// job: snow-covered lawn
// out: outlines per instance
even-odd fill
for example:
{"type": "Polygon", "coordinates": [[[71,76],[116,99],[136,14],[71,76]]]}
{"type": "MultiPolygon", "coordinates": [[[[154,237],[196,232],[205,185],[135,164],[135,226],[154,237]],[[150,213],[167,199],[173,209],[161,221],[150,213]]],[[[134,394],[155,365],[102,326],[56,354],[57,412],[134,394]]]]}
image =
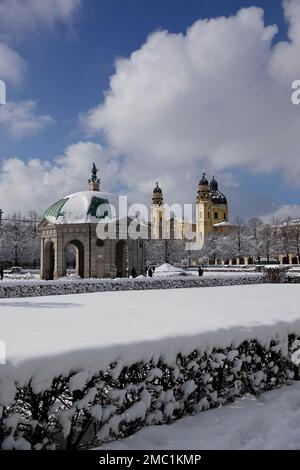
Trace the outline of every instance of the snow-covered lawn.
{"type": "Polygon", "coordinates": [[[245,396],[233,403],[220,408],[200,413],[194,416],[183,418],[169,425],[163,425],[151,426],[144,428],[128,438],[104,445],[98,449],[105,450],[157,449],[162,450],[190,449],[209,450],[239,450],[270,450],[274,449],[295,450],[300,450],[300,383],[294,383],[293,385],[285,386],[280,389],[267,392],[258,398],[250,395],[245,396]]]}
{"type": "Polygon", "coordinates": [[[112,361],[121,358],[124,363],[141,360],[147,360],[153,356],[153,352],[163,357],[174,356],[176,352],[188,353],[197,348],[203,351],[213,347],[224,347],[254,338],[264,344],[270,339],[291,332],[300,334],[300,288],[296,285],[286,284],[282,285],[253,285],[226,287],[140,291],[108,292],[28,298],[0,299],[0,339],[6,343],[8,365],[0,368],[0,375],[10,373],[16,376],[21,373],[17,369],[21,368],[23,374],[32,374],[32,367],[38,375],[43,375],[41,369],[47,368],[47,376],[63,373],[73,367],[77,370],[83,367],[96,371],[106,367],[112,361]]]}

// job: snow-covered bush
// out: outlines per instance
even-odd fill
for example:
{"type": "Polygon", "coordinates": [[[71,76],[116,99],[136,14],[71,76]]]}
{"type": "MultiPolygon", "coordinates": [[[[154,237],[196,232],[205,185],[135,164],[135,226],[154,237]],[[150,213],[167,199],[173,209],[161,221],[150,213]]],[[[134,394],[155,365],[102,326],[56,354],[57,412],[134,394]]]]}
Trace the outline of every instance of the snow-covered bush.
{"type": "Polygon", "coordinates": [[[205,277],[190,276],[182,277],[166,277],[125,279],[87,279],[83,280],[73,279],[65,279],[54,281],[33,281],[7,282],[0,284],[0,298],[19,297],[28,297],[82,293],[112,291],[141,290],[204,287],[229,286],[252,284],[260,284],[266,282],[266,277],[262,274],[256,273],[244,274],[232,276],[224,276],[220,275],[205,277]]]}
{"type": "Polygon", "coordinates": [[[176,353],[176,341],[173,353],[163,357],[153,351],[153,359],[124,364],[121,360],[113,362],[107,368],[92,373],[88,368],[69,371],[53,378],[45,372],[36,376],[34,372],[30,380],[13,381],[9,376],[0,378],[0,403],[1,407],[0,434],[2,449],[77,449],[98,446],[107,441],[128,436],[143,426],[162,423],[168,423],[185,415],[219,406],[246,393],[256,394],[279,386],[292,379],[298,379],[299,369],[291,357],[299,349],[300,337],[282,334],[280,339],[270,339],[267,344],[262,345],[255,339],[227,348],[212,348],[203,352],[199,348],[188,354],[176,353]]]}

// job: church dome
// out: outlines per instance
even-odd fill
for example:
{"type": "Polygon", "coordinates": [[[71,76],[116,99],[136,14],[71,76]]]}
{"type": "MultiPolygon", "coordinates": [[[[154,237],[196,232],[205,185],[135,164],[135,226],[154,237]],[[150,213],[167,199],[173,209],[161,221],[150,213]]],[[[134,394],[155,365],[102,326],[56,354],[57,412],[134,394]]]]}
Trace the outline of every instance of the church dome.
{"type": "Polygon", "coordinates": [[[210,190],[209,193],[210,199],[212,200],[213,204],[227,204],[227,200],[224,194],[222,193],[218,190],[210,190]]]}
{"type": "Polygon", "coordinates": [[[199,185],[204,186],[208,186],[209,184],[208,180],[206,179],[206,175],[207,174],[203,173],[202,177],[199,183],[199,185]]]}
{"type": "Polygon", "coordinates": [[[210,190],[215,191],[219,190],[218,189],[218,184],[214,177],[214,175],[210,183],[210,190]]]}
{"type": "Polygon", "coordinates": [[[163,203],[163,195],[162,190],[159,186],[157,181],[154,189],[153,190],[152,200],[152,204],[157,205],[162,205],[163,203]]]}
{"type": "Polygon", "coordinates": [[[67,196],[52,204],[44,213],[43,217],[49,221],[56,224],[74,224],[97,223],[106,219],[111,220],[119,219],[119,195],[109,193],[100,191],[82,191],[67,196]]]}
{"type": "Polygon", "coordinates": [[[162,190],[159,186],[157,182],[156,185],[154,189],[153,188],[153,193],[160,193],[161,195],[162,191],[162,190]]]}

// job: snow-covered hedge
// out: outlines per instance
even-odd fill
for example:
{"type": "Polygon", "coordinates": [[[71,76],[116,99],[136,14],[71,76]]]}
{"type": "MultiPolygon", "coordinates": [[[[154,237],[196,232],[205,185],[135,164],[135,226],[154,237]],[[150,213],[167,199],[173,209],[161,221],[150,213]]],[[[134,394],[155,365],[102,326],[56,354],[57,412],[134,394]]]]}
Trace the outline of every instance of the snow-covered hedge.
{"type": "Polygon", "coordinates": [[[148,278],[124,279],[98,279],[91,279],[71,281],[57,280],[59,281],[39,281],[33,282],[5,283],[0,284],[0,298],[19,297],[27,297],[57,295],[80,293],[85,293],[111,291],[142,290],[157,289],[185,288],[200,287],[232,286],[236,285],[259,284],[266,282],[266,277],[262,274],[256,273],[243,275],[241,272],[241,276],[229,276],[204,277],[189,276],[191,277],[148,278]]]}
{"type": "Polygon", "coordinates": [[[70,370],[67,374],[57,376],[52,379],[45,372],[39,371],[39,380],[35,377],[25,383],[17,383],[8,377],[0,377],[0,402],[1,406],[0,435],[2,449],[77,449],[98,446],[107,441],[128,436],[143,426],[161,423],[168,423],[183,416],[221,405],[230,400],[249,392],[255,394],[277,387],[292,379],[298,379],[299,369],[290,358],[299,348],[300,338],[290,334],[280,339],[274,338],[264,345],[253,339],[243,342],[237,346],[219,349],[215,348],[202,352],[197,348],[190,354],[176,353],[176,341],[174,345],[174,352],[167,357],[155,356],[154,350],[152,360],[129,363],[125,365],[120,361],[112,362],[108,368],[92,373],[87,369],[70,370]]]}

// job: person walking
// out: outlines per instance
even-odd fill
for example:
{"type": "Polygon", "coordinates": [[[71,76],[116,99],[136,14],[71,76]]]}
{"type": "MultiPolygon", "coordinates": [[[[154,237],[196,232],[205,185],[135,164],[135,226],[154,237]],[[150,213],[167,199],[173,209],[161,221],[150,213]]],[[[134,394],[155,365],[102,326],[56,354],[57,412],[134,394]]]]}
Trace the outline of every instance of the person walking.
{"type": "Polygon", "coordinates": [[[2,263],[0,266],[0,276],[1,282],[3,280],[4,276],[4,269],[2,263]]]}
{"type": "Polygon", "coordinates": [[[198,270],[198,274],[199,276],[203,276],[203,270],[201,266],[199,266],[198,270]]]}
{"type": "Polygon", "coordinates": [[[132,278],[136,278],[137,277],[137,273],[135,268],[133,267],[131,270],[131,274],[132,278]]]}
{"type": "Polygon", "coordinates": [[[153,276],[153,272],[151,266],[148,271],[148,276],[151,277],[153,276]]]}

